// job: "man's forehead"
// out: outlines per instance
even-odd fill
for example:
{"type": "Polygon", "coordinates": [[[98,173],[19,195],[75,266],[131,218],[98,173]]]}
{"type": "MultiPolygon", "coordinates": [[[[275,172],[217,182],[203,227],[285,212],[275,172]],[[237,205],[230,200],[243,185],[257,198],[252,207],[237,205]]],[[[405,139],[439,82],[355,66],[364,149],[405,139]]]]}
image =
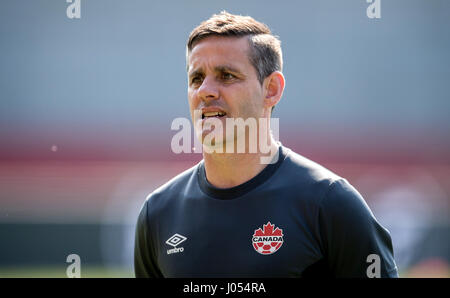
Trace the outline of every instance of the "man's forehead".
{"type": "Polygon", "coordinates": [[[217,69],[221,67],[239,70],[250,65],[248,52],[249,46],[248,41],[246,37],[223,37],[211,36],[199,41],[188,55],[188,72],[196,71],[201,69],[204,67],[211,67],[217,69]]]}

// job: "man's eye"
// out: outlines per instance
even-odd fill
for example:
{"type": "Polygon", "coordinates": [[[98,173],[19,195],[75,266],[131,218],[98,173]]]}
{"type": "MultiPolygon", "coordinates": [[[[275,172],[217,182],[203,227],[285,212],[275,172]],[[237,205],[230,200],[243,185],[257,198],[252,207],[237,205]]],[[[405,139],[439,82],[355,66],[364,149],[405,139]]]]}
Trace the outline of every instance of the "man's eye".
{"type": "Polygon", "coordinates": [[[201,77],[193,77],[191,80],[191,84],[197,84],[201,83],[202,79],[201,77]]]}
{"type": "Polygon", "coordinates": [[[223,80],[230,80],[235,78],[235,76],[233,74],[229,73],[223,73],[221,76],[223,80]]]}

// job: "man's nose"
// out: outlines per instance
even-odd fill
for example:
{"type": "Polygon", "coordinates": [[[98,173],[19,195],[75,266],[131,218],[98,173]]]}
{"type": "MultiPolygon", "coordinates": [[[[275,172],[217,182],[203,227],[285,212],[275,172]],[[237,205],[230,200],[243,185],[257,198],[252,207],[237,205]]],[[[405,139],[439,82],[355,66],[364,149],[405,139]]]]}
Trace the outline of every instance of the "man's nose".
{"type": "Polygon", "coordinates": [[[214,78],[210,77],[206,77],[203,81],[201,85],[198,90],[198,95],[200,99],[206,102],[208,101],[215,100],[219,98],[219,93],[218,89],[217,82],[215,82],[214,78]]]}

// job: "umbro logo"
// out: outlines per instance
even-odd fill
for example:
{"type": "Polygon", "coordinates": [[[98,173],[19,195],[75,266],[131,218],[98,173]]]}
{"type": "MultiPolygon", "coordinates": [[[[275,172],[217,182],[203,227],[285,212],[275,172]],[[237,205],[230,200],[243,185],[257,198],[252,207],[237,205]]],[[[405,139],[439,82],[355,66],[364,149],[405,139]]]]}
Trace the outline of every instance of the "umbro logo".
{"type": "Polygon", "coordinates": [[[176,247],[180,244],[186,240],[188,239],[186,237],[176,233],[177,234],[172,235],[166,242],[166,244],[175,247],[167,250],[167,254],[180,253],[184,251],[184,248],[182,247],[176,247]]]}

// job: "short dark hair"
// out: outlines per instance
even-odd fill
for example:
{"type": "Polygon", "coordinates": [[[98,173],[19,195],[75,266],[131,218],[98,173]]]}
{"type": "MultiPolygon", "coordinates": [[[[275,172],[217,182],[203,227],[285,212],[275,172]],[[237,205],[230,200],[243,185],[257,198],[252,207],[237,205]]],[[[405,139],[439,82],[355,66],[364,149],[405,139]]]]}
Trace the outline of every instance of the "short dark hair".
{"type": "Polygon", "coordinates": [[[265,78],[275,71],[282,71],[283,64],[281,47],[281,43],[277,36],[273,35],[267,25],[257,21],[249,16],[234,15],[222,10],[221,14],[215,14],[195,28],[190,34],[187,44],[187,55],[191,52],[193,48],[198,42],[207,37],[212,36],[239,37],[248,36],[250,48],[249,58],[250,62],[256,70],[259,82],[262,84],[265,78]]]}

